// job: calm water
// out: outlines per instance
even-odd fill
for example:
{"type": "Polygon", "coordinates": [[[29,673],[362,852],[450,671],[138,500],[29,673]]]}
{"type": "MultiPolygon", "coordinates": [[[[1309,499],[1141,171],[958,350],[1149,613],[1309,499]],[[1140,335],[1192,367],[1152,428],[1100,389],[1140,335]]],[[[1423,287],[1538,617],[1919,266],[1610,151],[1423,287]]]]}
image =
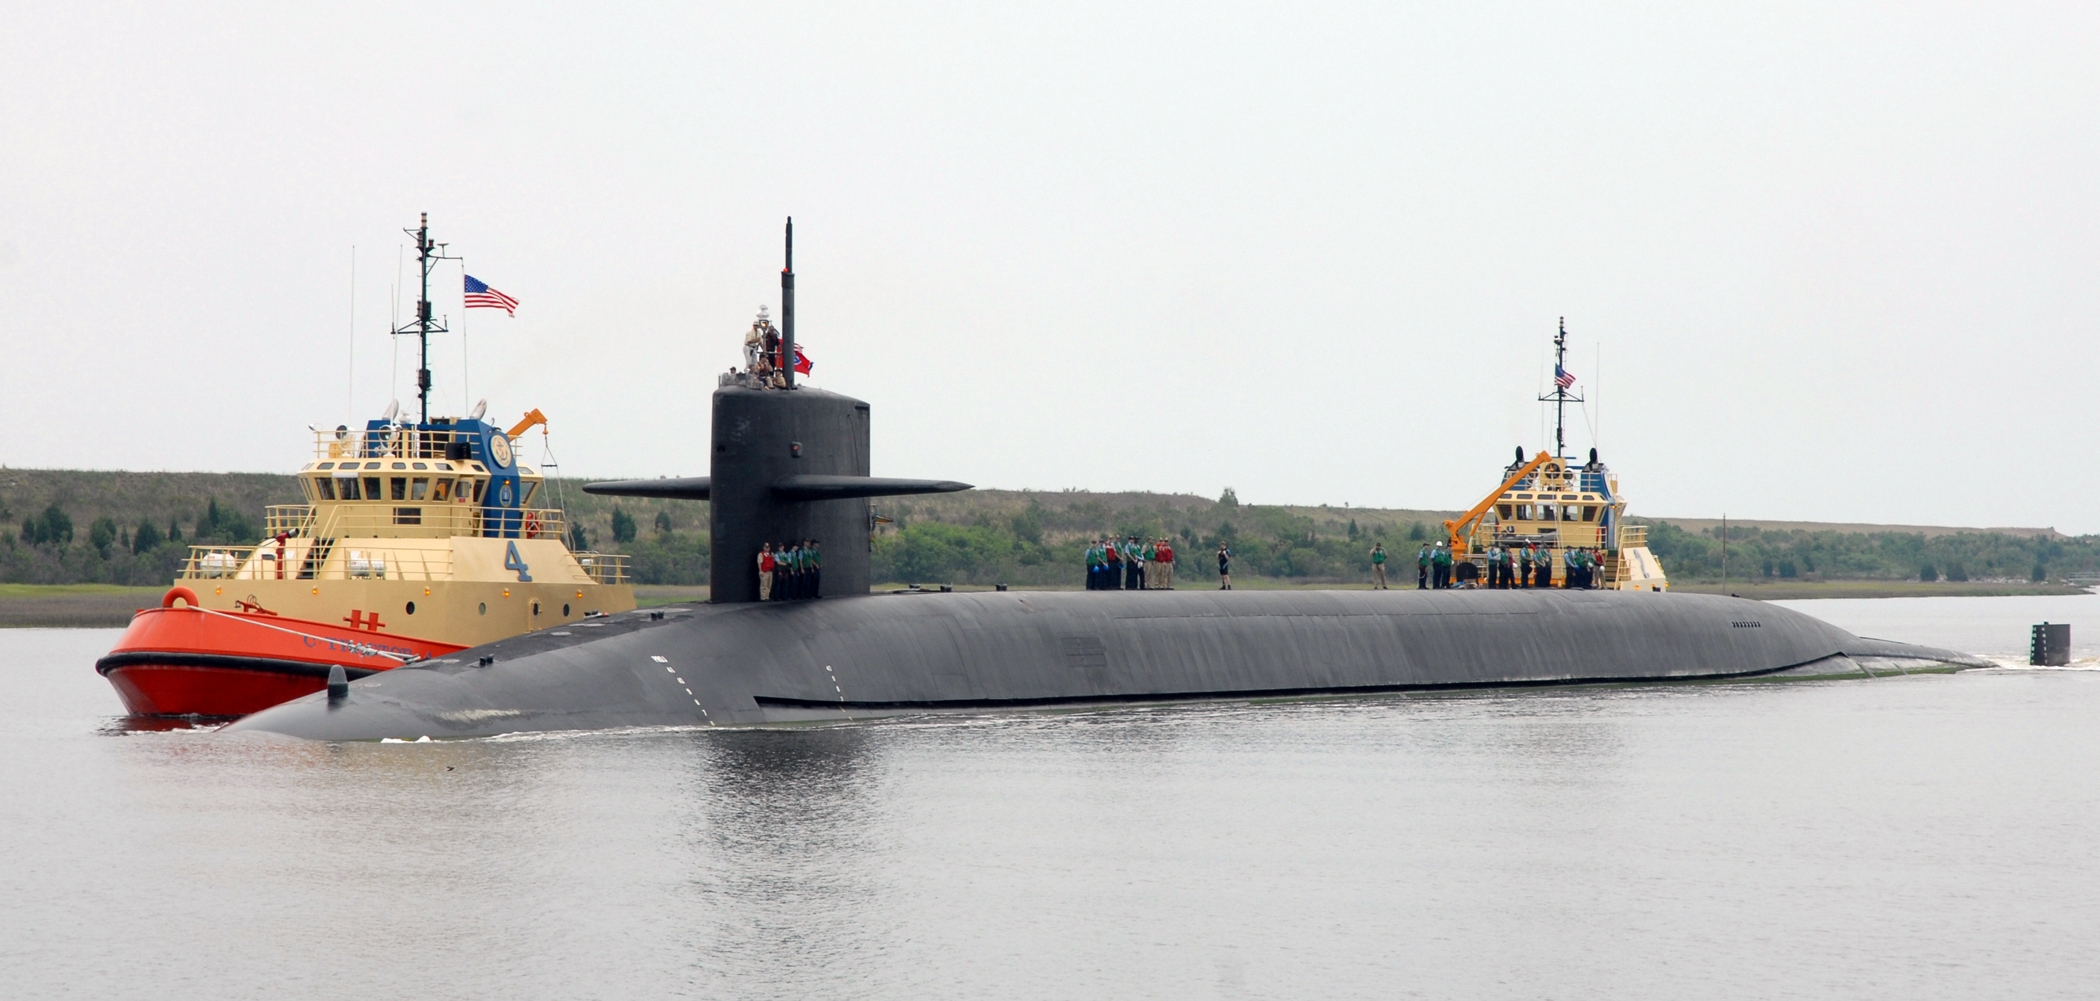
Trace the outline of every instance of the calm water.
{"type": "MultiPolygon", "coordinates": [[[[2036,998],[2100,993],[2099,924],[2100,670],[2009,670],[1853,682],[1601,688],[883,723],[811,730],[622,733],[414,745],[301,745],[120,729],[114,696],[88,666],[115,638],[111,631],[0,631],[0,697],[14,714],[0,735],[0,994],[22,997],[1429,998],[2036,998]]],[[[2100,641],[2100,597],[1794,603],[1854,630],[2011,656],[2035,620],[2073,621],[2075,638],[2100,641]]]]}

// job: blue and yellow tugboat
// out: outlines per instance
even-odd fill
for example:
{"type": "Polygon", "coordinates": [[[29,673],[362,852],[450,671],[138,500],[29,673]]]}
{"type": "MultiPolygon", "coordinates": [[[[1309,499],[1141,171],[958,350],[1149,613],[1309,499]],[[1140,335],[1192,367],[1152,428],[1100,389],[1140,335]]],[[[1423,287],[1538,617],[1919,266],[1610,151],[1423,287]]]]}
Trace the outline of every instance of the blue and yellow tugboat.
{"type": "Polygon", "coordinates": [[[421,338],[420,418],[401,419],[396,404],[357,432],[345,427],[317,433],[313,457],[297,474],[306,503],[268,507],[265,538],[249,546],[195,546],[160,607],[139,611],[113,651],[96,664],[133,715],[241,716],[324,688],[332,666],[355,678],[544,627],[573,624],[636,607],[623,556],[571,551],[565,512],[547,501],[545,475],[522,462],[512,439],[547,421],[537,408],[507,429],[484,419],[485,402],[466,417],[431,416],[428,338],[445,330],[432,316],[428,276],[443,247],[430,241],[426,217],[415,231],[424,276],[416,321],[396,332],[421,338]]]}

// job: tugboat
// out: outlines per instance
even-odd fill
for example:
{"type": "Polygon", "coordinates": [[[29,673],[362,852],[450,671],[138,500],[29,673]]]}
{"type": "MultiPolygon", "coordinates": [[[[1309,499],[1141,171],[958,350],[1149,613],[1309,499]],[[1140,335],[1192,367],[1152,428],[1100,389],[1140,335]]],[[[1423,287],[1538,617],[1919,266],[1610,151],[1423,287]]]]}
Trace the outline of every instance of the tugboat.
{"type": "Polygon", "coordinates": [[[1646,544],[1646,526],[1624,523],[1627,500],[1620,492],[1617,477],[1591,448],[1586,463],[1577,466],[1565,453],[1565,406],[1583,402],[1565,368],[1566,333],[1564,317],[1556,337],[1555,389],[1538,398],[1556,407],[1555,442],[1551,453],[1542,450],[1527,460],[1520,446],[1500,485],[1460,518],[1445,522],[1453,563],[1453,583],[1492,587],[1492,553],[1498,546],[1504,554],[1531,553],[1539,570],[1527,581],[1520,570],[1504,586],[1526,587],[1569,586],[1636,591],[1667,591],[1667,575],[1646,544]]]}
{"type": "Polygon", "coordinates": [[[421,338],[420,421],[397,420],[398,403],[358,432],[345,426],[316,434],[314,457],[297,474],[307,504],[268,506],[264,540],[253,546],[194,546],[160,607],[139,610],[112,652],[96,663],[133,716],[242,716],[326,687],[333,667],[353,679],[537,629],[562,625],[596,626],[590,620],[636,607],[623,556],[570,551],[564,511],[543,506],[544,475],[520,462],[512,439],[547,420],[537,408],[507,430],[484,420],[485,401],[464,418],[429,415],[428,335],[446,331],[429,304],[429,273],[445,247],[430,240],[426,214],[415,231],[423,280],[416,321],[397,331],[421,338]]]}

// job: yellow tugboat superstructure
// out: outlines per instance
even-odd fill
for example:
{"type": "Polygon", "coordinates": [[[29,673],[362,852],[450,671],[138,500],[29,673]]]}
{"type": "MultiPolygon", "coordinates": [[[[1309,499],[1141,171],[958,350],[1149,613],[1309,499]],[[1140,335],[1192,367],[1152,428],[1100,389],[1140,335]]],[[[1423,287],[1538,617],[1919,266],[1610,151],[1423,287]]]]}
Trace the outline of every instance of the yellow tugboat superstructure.
{"type": "Polygon", "coordinates": [[[438,418],[427,427],[401,426],[319,433],[315,457],[297,476],[308,503],[266,508],[266,539],[256,546],[194,546],[176,582],[196,590],[205,607],[235,611],[259,607],[283,616],[320,621],[340,620],[355,628],[402,633],[468,647],[530,630],[635,608],[624,556],[569,550],[566,514],[559,508],[535,506],[546,484],[541,473],[517,461],[510,438],[541,419],[537,411],[507,433],[475,423],[438,418]]]}
{"type": "Polygon", "coordinates": [[[1476,581],[1489,586],[1572,586],[1614,590],[1663,591],[1670,587],[1665,572],[1647,546],[1646,526],[1625,524],[1626,501],[1616,476],[1590,448],[1587,462],[1578,466],[1565,456],[1565,405],[1583,398],[1568,391],[1574,380],[1565,370],[1566,331],[1564,321],[1556,338],[1555,389],[1539,399],[1557,405],[1554,450],[1541,450],[1527,461],[1520,447],[1499,486],[1460,518],[1445,522],[1455,582],[1476,581]],[[1518,567],[1513,573],[1491,572],[1496,563],[1518,567]],[[1545,573],[1526,576],[1523,566],[1542,567],[1545,573]]]}

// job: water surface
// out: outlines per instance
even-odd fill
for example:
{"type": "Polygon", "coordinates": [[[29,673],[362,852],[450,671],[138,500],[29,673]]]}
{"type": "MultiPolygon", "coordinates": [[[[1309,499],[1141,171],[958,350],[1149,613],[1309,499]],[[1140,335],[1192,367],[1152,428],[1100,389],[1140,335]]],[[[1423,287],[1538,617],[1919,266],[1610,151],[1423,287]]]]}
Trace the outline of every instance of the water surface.
{"type": "MultiPolygon", "coordinates": [[[[2100,671],[2009,669],[1843,682],[1623,686],[901,721],[824,728],[541,736],[417,745],[320,745],[121,729],[115,696],[89,666],[115,631],[0,631],[0,699],[16,713],[0,734],[0,994],[25,997],[1428,998],[2017,998],[2091,996],[2100,980],[2090,936],[2100,924],[2100,871],[2090,847],[2100,820],[2100,671]]],[[[1864,632],[2008,657],[2024,650],[2026,623],[2059,614],[2081,641],[2100,598],[1787,603],[1864,632]]]]}

